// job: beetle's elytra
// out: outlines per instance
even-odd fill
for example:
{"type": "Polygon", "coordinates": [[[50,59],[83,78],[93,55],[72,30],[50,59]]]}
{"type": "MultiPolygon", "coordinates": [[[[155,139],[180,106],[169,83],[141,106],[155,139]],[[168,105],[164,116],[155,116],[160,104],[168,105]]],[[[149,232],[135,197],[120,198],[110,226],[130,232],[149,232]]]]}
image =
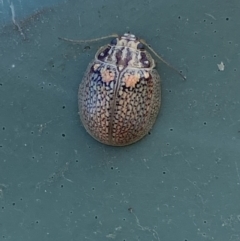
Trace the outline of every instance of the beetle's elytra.
{"type": "Polygon", "coordinates": [[[127,33],[120,37],[113,39],[110,44],[102,47],[98,50],[93,61],[89,64],[79,88],[78,97],[79,110],[80,118],[85,128],[92,137],[105,144],[115,146],[123,146],[131,144],[139,140],[147,134],[154,124],[160,108],[161,98],[160,76],[154,68],[155,64],[153,59],[149,53],[144,49],[144,44],[132,34],[127,33]]]}
{"type": "MultiPolygon", "coordinates": [[[[149,132],[153,125],[159,112],[161,101],[161,97],[160,76],[154,68],[155,66],[154,60],[148,52],[144,48],[145,41],[137,39],[133,34],[126,33],[122,36],[110,35],[96,39],[88,40],[75,40],[59,37],[59,39],[70,42],[75,43],[93,42],[111,37],[116,37],[110,44],[100,48],[96,54],[94,59],[89,65],[86,71],[83,79],[79,87],[78,98],[79,110],[80,118],[85,128],[92,137],[105,144],[116,146],[123,146],[131,144],[139,140],[149,132]]],[[[168,63],[162,58],[149,46],[146,47],[158,57],[161,61],[174,70],[184,79],[187,79],[183,74],[168,63]]]]}

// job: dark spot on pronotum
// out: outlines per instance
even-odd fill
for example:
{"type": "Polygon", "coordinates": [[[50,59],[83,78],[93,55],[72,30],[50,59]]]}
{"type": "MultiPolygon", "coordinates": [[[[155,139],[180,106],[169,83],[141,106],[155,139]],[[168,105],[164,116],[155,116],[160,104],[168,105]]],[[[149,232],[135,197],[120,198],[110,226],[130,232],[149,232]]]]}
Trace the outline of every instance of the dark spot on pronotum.
{"type": "Polygon", "coordinates": [[[230,19],[227,17],[226,20],[227,21],[230,19]]]}
{"type": "Polygon", "coordinates": [[[110,43],[112,44],[110,45],[116,45],[117,43],[117,39],[115,38],[113,39],[112,39],[110,43]]]}
{"type": "Polygon", "coordinates": [[[137,46],[137,49],[142,50],[144,50],[144,45],[141,43],[140,42],[137,46]]]}

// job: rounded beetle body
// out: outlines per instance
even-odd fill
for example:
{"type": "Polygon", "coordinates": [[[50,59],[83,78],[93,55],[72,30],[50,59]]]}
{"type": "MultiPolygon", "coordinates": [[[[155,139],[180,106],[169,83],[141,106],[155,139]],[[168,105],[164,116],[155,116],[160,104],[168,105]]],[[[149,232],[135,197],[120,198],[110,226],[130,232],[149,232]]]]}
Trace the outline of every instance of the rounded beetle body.
{"type": "Polygon", "coordinates": [[[147,134],[152,127],[155,121],[160,108],[161,100],[160,76],[154,68],[155,64],[153,59],[149,53],[143,48],[143,44],[132,34],[126,34],[113,40],[110,44],[99,49],[95,56],[95,59],[89,64],[79,88],[78,97],[79,110],[80,118],[85,128],[91,136],[100,142],[108,145],[117,146],[123,146],[131,144],[139,140],[147,134]]]}

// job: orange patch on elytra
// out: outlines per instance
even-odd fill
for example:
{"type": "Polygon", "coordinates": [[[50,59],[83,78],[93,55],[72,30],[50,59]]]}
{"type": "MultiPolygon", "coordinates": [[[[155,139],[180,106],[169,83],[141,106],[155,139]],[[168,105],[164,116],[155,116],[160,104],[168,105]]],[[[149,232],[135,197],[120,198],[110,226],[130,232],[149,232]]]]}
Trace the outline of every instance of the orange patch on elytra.
{"type": "Polygon", "coordinates": [[[113,80],[114,80],[115,76],[115,73],[113,71],[106,69],[102,68],[104,69],[101,69],[101,76],[103,81],[105,82],[109,82],[113,80]]]}
{"type": "Polygon", "coordinates": [[[99,68],[100,64],[94,64],[93,68],[95,72],[98,68],[99,68]]]}
{"type": "Polygon", "coordinates": [[[124,78],[123,79],[126,85],[126,87],[135,87],[135,84],[139,81],[140,77],[140,75],[136,73],[134,74],[125,73],[124,76],[124,78]]]}

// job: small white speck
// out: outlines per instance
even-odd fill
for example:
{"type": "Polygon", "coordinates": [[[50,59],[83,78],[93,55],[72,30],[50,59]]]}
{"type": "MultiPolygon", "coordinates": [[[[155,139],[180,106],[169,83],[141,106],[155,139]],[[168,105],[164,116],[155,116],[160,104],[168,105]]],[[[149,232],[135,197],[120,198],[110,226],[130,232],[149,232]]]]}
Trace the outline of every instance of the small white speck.
{"type": "Polygon", "coordinates": [[[109,234],[105,236],[108,238],[115,239],[116,235],[114,234],[109,234]]]}
{"type": "Polygon", "coordinates": [[[13,65],[10,67],[15,68],[15,64],[11,64],[13,65]]]}
{"type": "Polygon", "coordinates": [[[221,64],[217,64],[218,68],[220,71],[224,71],[225,66],[223,62],[219,63],[221,64]]]}

